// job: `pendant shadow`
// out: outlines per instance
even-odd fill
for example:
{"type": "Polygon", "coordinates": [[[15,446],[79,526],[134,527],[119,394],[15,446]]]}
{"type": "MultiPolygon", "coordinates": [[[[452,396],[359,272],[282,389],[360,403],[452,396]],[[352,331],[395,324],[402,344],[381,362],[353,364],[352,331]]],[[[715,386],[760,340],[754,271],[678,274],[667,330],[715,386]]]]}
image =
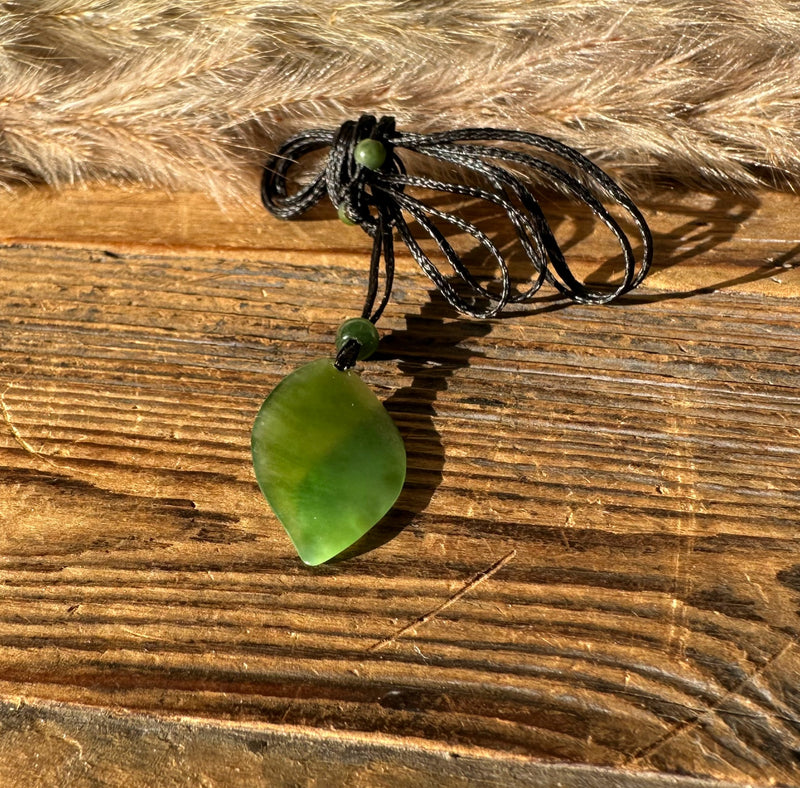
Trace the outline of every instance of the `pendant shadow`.
{"type": "MultiPolygon", "coordinates": [[[[484,355],[463,345],[490,333],[491,321],[469,319],[457,314],[435,288],[419,313],[406,316],[406,329],[394,332],[383,339],[378,357],[396,360],[401,371],[412,378],[409,384],[394,392],[384,403],[397,424],[406,444],[408,463],[407,483],[393,509],[369,533],[329,563],[337,563],[370,551],[389,542],[424,512],[442,480],[445,457],[442,441],[436,427],[436,396],[447,388],[452,374],[484,355]]],[[[643,205],[644,214],[666,211],[679,217],[677,224],[653,233],[655,255],[652,270],[665,270],[703,255],[732,240],[760,205],[759,200],[736,195],[716,195],[712,203],[704,207],[651,203],[643,205]]],[[[800,265],[800,244],[741,276],[685,292],[649,293],[627,293],[611,306],[682,299],[773,276],[780,271],[800,265]]],[[[512,283],[522,288],[530,275],[530,262],[519,247],[515,233],[501,222],[498,215],[484,212],[473,220],[506,256],[512,283]]],[[[529,302],[508,308],[498,318],[528,317],[564,309],[572,303],[548,288],[529,302]]],[[[578,221],[571,219],[570,231],[559,239],[565,253],[593,235],[598,219],[587,215],[578,221]]],[[[483,248],[477,245],[462,254],[462,259],[479,278],[490,279],[494,269],[483,248]]],[[[619,254],[595,266],[587,278],[592,286],[610,282],[623,265],[619,254]]],[[[547,214],[553,230],[566,223],[567,213],[557,207],[547,214]]],[[[457,229],[448,228],[443,235],[456,237],[457,229]]]]}
{"type": "Polygon", "coordinates": [[[405,442],[407,454],[407,473],[405,485],[392,510],[363,537],[329,563],[337,563],[368,552],[389,542],[414,521],[426,509],[442,480],[445,457],[442,440],[436,426],[436,401],[439,393],[447,389],[451,377],[456,371],[468,367],[474,358],[480,358],[483,354],[467,346],[470,340],[487,335],[491,329],[490,321],[468,320],[456,314],[435,288],[418,314],[406,315],[406,328],[384,337],[376,358],[396,360],[401,373],[412,376],[409,383],[393,393],[384,403],[395,422],[405,442]]]}

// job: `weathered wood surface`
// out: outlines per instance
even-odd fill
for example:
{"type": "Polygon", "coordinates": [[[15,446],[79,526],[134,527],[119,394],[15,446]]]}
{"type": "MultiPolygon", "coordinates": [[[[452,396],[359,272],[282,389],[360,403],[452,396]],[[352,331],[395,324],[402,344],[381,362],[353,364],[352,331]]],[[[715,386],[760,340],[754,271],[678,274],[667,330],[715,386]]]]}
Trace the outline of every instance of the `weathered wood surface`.
{"type": "MultiPolygon", "coordinates": [[[[410,480],[393,514],[344,559],[312,570],[302,565],[258,492],[249,463],[249,427],[263,397],[285,373],[328,352],[338,322],[360,310],[369,240],[320,209],[309,221],[282,224],[249,205],[224,213],[202,197],[91,189],[59,195],[35,189],[0,197],[0,597],[0,764],[0,778],[10,785],[30,777],[31,751],[58,764],[58,746],[107,759],[119,709],[161,716],[123,718],[153,744],[171,736],[185,744],[184,777],[220,784],[208,747],[251,776],[243,729],[265,741],[258,774],[324,784],[320,764],[330,761],[330,784],[376,785],[393,774],[444,785],[502,781],[512,767],[535,781],[536,769],[595,767],[597,783],[561,780],[562,785],[648,784],[647,771],[754,784],[800,785],[800,478],[800,199],[765,193],[758,202],[711,196],[661,197],[646,206],[657,236],[657,269],[642,290],[614,307],[558,306],[546,297],[526,313],[487,323],[455,317],[407,257],[400,258],[396,296],[385,317],[383,353],[362,374],[384,399],[408,442],[410,480]],[[485,771],[458,771],[450,750],[485,771]],[[331,747],[300,746],[301,737],[324,737],[331,747]]],[[[564,222],[585,270],[604,270],[607,242],[564,222]]],[[[97,778],[113,785],[141,785],[149,765],[139,752],[97,778]]],[[[68,759],[75,784],[92,784],[92,765],[68,759]]]]}
{"type": "Polygon", "coordinates": [[[448,788],[505,788],[509,786],[531,788],[740,788],[738,783],[559,762],[533,761],[523,756],[441,743],[263,723],[239,724],[192,719],[167,719],[162,716],[99,711],[75,704],[59,704],[51,702],[23,703],[0,703],[0,785],[91,786],[125,786],[131,788],[162,786],[218,786],[222,788],[252,788],[256,786],[323,786],[327,788],[419,788],[420,784],[448,788]]]}

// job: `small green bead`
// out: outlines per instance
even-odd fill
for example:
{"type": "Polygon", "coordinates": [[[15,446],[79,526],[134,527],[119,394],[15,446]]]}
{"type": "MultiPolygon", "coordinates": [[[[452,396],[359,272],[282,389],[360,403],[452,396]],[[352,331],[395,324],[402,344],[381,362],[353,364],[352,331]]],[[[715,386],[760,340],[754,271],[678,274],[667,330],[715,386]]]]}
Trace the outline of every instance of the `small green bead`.
{"type": "Polygon", "coordinates": [[[371,139],[364,139],[357,144],[354,151],[354,157],[357,163],[371,170],[376,170],[380,168],[386,160],[387,152],[383,144],[377,140],[371,139]]]}
{"type": "Polygon", "coordinates": [[[346,207],[344,203],[340,203],[337,209],[337,213],[340,220],[346,225],[351,226],[355,224],[348,216],[346,212],[346,207]]]}
{"type": "Polygon", "coordinates": [[[339,352],[349,339],[354,339],[361,344],[358,356],[358,360],[364,360],[370,357],[377,350],[379,343],[379,335],[374,323],[364,318],[350,318],[339,327],[336,337],[336,347],[339,352]]]}

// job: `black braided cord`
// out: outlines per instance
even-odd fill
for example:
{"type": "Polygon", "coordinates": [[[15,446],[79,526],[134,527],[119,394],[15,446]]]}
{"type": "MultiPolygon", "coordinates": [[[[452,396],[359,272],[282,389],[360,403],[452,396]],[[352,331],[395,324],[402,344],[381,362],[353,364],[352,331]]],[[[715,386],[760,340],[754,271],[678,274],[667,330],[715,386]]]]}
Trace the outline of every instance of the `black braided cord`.
{"type": "Polygon", "coordinates": [[[393,118],[364,115],[357,121],[347,121],[337,130],[308,130],[288,139],[265,166],[261,186],[262,202],[271,213],[282,219],[296,218],[316,204],[327,191],[334,207],[374,238],[367,293],[362,316],[374,322],[380,317],[390,297],[394,273],[393,230],[405,244],[418,264],[455,309],[476,318],[496,317],[508,304],[529,301],[545,281],[576,303],[605,304],[640,284],[650,268],[653,252],[652,236],[644,217],[626,192],[599,167],[574,149],[548,137],[521,131],[486,128],[467,128],[431,134],[397,132],[393,118]],[[578,280],[571,271],[538,202],[525,181],[496,162],[538,171],[562,190],[585,204],[609,229],[621,247],[624,269],[622,279],[613,289],[595,290],[578,280]],[[514,293],[504,255],[484,232],[460,216],[425,204],[405,191],[407,187],[482,199],[504,210],[536,275],[526,291],[514,293]],[[494,293],[476,280],[435,222],[439,220],[469,234],[488,252],[500,271],[500,281],[494,293]],[[397,151],[407,150],[471,171],[470,185],[408,174],[397,151]],[[330,146],[326,166],[294,194],[289,194],[288,172],[302,156],[330,146]],[[410,229],[405,216],[410,216],[438,247],[450,267],[472,295],[464,298],[424,251],[410,229]],[[363,139],[379,140],[388,152],[384,164],[375,171],[361,165],[353,158],[356,145],[363,139]],[[642,239],[639,263],[625,231],[600,200],[615,202],[629,217],[642,239]],[[563,160],[581,175],[580,179],[551,162],[520,150],[486,144],[497,141],[527,146],[563,160]],[[380,302],[375,306],[382,274],[384,288],[380,302]]]}

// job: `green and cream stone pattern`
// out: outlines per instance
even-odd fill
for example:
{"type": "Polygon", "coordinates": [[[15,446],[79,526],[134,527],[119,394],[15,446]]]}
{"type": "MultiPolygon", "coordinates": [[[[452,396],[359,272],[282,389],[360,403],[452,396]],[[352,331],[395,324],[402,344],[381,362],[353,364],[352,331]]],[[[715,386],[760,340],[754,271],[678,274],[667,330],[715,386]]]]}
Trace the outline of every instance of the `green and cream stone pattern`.
{"type": "Polygon", "coordinates": [[[252,435],[252,453],[256,478],[262,491],[292,540],[302,560],[308,565],[317,565],[332,558],[353,544],[380,520],[393,506],[405,482],[406,456],[403,441],[393,421],[378,398],[353,370],[339,371],[331,359],[320,359],[302,367],[283,379],[264,402],[255,420],[252,435]]]}

